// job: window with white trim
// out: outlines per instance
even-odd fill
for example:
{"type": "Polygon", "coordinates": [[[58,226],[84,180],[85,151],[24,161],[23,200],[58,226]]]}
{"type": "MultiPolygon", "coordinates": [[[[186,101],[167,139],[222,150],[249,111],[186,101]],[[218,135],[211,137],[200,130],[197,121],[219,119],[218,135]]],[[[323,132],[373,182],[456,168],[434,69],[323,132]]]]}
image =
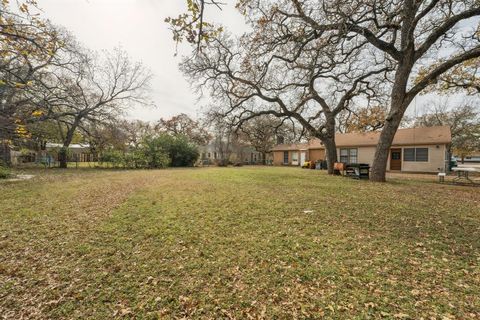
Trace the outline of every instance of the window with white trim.
{"type": "Polygon", "coordinates": [[[340,162],[344,163],[353,164],[358,163],[358,149],[356,148],[344,148],[340,149],[340,162]]]}
{"type": "Polygon", "coordinates": [[[296,152],[292,152],[292,161],[298,161],[298,153],[296,152]]]}
{"type": "Polygon", "coordinates": [[[403,160],[407,162],[428,162],[429,152],[428,148],[404,148],[403,150],[404,158],[403,160]]]}

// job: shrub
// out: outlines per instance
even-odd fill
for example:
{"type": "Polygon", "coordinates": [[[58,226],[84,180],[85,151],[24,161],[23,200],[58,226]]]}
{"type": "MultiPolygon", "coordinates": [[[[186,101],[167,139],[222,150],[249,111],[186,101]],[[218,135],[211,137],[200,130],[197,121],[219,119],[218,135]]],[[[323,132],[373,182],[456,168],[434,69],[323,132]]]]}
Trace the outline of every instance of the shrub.
{"type": "Polygon", "coordinates": [[[10,169],[1,163],[0,164],[0,179],[6,179],[12,177],[12,174],[10,169]]]}
{"type": "Polygon", "coordinates": [[[103,152],[99,160],[103,163],[110,163],[114,167],[118,167],[122,166],[126,168],[164,168],[170,166],[176,167],[191,166],[196,162],[199,156],[197,148],[187,137],[179,135],[175,136],[164,134],[157,136],[150,136],[143,139],[139,147],[126,152],[115,150],[110,150],[103,152]]]}
{"type": "Polygon", "coordinates": [[[176,167],[193,166],[199,156],[199,154],[196,146],[192,143],[184,136],[180,135],[174,136],[166,134],[162,134],[156,137],[149,137],[143,140],[143,144],[144,154],[148,157],[150,166],[155,168],[160,167],[165,167],[169,165],[176,167]]]}
{"type": "Polygon", "coordinates": [[[125,167],[130,168],[136,168],[134,169],[144,168],[148,167],[148,161],[146,155],[140,150],[133,150],[135,151],[125,153],[124,156],[124,163],[125,167]]]}
{"type": "Polygon", "coordinates": [[[101,154],[100,159],[99,159],[101,163],[108,163],[112,164],[113,167],[119,167],[123,165],[124,163],[124,156],[122,152],[117,150],[107,150],[101,154]]]}
{"type": "Polygon", "coordinates": [[[171,159],[171,165],[174,167],[178,167],[193,166],[197,160],[199,156],[199,154],[196,146],[192,143],[184,136],[176,136],[173,140],[169,147],[168,151],[171,159]]]}
{"type": "Polygon", "coordinates": [[[143,140],[143,142],[140,151],[142,155],[145,160],[148,167],[151,168],[164,168],[170,165],[170,160],[167,152],[165,146],[165,141],[157,137],[156,138],[148,137],[143,140]]]}

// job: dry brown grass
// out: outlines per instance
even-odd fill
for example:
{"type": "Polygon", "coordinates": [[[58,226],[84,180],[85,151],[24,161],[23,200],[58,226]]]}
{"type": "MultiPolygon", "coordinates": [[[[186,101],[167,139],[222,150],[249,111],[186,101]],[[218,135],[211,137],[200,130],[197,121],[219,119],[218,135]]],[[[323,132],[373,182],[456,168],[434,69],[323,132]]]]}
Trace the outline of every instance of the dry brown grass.
{"type": "Polygon", "coordinates": [[[418,176],[396,176],[389,183],[381,184],[327,176],[322,172],[289,168],[251,168],[245,167],[146,171],[52,170],[39,174],[34,180],[0,185],[0,314],[6,319],[96,319],[119,318],[152,319],[216,319],[221,318],[244,319],[334,319],[383,319],[388,318],[463,319],[480,317],[480,195],[477,188],[436,184],[418,176]]]}

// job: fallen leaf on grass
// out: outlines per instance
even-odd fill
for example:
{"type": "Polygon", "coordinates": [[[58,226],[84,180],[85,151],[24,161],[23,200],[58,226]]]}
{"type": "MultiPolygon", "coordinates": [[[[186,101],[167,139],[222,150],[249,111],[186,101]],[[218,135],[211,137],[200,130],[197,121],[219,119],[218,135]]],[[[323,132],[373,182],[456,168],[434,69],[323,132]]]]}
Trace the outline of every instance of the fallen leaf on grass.
{"type": "Polygon", "coordinates": [[[398,314],[394,314],[394,318],[402,319],[406,319],[409,318],[409,315],[404,313],[396,313],[398,314]]]}

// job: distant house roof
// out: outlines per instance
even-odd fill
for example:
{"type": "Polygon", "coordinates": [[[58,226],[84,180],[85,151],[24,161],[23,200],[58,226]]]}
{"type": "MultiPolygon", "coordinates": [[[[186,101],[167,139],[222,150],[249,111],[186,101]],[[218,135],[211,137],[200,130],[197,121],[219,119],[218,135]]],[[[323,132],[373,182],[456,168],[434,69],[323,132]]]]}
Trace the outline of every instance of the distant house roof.
{"type": "MultiPolygon", "coordinates": [[[[70,144],[68,148],[71,149],[86,149],[90,148],[90,145],[88,144],[70,144]]],[[[57,143],[46,143],[46,148],[59,148],[63,147],[63,144],[57,143]]]]}
{"type": "Polygon", "coordinates": [[[273,151],[282,151],[297,150],[308,149],[309,145],[309,143],[299,143],[295,144],[280,144],[275,146],[270,150],[273,151]]]}
{"type": "MultiPolygon", "coordinates": [[[[423,127],[403,129],[399,129],[395,135],[392,145],[415,145],[438,144],[447,144],[451,142],[451,132],[449,126],[438,126],[434,127],[423,127]]],[[[371,146],[377,146],[381,132],[367,132],[365,133],[358,133],[336,134],[335,139],[337,147],[371,146]]],[[[322,142],[318,139],[311,139],[308,144],[293,145],[279,145],[274,147],[272,151],[294,150],[307,149],[323,149],[324,147],[322,142]]]]}

